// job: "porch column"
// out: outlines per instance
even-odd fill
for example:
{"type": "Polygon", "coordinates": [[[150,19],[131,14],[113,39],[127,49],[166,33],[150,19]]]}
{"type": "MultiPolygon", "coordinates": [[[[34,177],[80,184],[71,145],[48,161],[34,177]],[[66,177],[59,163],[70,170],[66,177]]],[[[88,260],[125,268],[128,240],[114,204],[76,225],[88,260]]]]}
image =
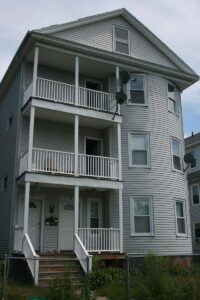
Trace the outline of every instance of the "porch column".
{"type": "Polygon", "coordinates": [[[119,180],[122,180],[122,167],[121,154],[122,156],[121,151],[121,125],[119,122],[117,125],[118,144],[118,156],[119,172],[119,180]]]}
{"type": "Polygon", "coordinates": [[[120,237],[120,253],[123,253],[123,204],[122,193],[122,189],[119,189],[119,221],[120,237]]]}
{"type": "MultiPolygon", "coordinates": [[[[119,66],[116,66],[116,91],[119,92],[120,90],[120,81],[119,70],[119,66]]],[[[118,106],[117,111],[119,115],[120,113],[120,106],[118,103],[118,106]]]]}
{"type": "Polygon", "coordinates": [[[74,124],[74,172],[75,176],[78,176],[78,163],[79,141],[79,116],[77,115],[75,115],[74,124]]]}
{"type": "Polygon", "coordinates": [[[28,150],[28,171],[31,171],[32,167],[32,156],[33,142],[34,130],[35,114],[35,107],[33,106],[31,106],[30,110],[30,114],[29,129],[29,133],[28,150]]]}
{"type": "Polygon", "coordinates": [[[75,58],[75,104],[77,107],[78,103],[78,94],[79,90],[78,92],[79,82],[79,58],[77,55],[75,58]]]}
{"type": "Polygon", "coordinates": [[[34,59],[33,74],[33,85],[32,96],[35,97],[36,95],[36,90],[37,78],[38,68],[39,52],[39,48],[37,45],[35,48],[34,59]]]}
{"type": "Polygon", "coordinates": [[[79,212],[79,186],[75,186],[74,191],[74,233],[77,234],[78,234],[78,228],[79,212]]]}
{"type": "Polygon", "coordinates": [[[29,205],[30,189],[30,182],[25,182],[25,190],[24,205],[24,215],[23,230],[23,235],[27,233],[28,231],[28,219],[29,209],[29,205]]]}

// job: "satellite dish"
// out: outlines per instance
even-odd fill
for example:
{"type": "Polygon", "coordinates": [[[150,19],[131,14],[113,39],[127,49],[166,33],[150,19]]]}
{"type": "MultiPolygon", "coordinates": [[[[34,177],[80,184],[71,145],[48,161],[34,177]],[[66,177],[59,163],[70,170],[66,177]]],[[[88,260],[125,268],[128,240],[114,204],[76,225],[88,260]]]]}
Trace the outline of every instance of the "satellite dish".
{"type": "Polygon", "coordinates": [[[184,160],[186,164],[192,164],[195,160],[192,154],[190,153],[186,153],[184,156],[184,160]]]}
{"type": "Polygon", "coordinates": [[[121,105],[122,104],[127,100],[127,96],[124,92],[122,88],[121,89],[120,91],[116,93],[115,97],[117,101],[117,103],[121,105]]]}
{"type": "Polygon", "coordinates": [[[130,74],[126,71],[121,71],[120,74],[121,83],[123,84],[127,84],[129,82],[130,78],[130,74]]]}

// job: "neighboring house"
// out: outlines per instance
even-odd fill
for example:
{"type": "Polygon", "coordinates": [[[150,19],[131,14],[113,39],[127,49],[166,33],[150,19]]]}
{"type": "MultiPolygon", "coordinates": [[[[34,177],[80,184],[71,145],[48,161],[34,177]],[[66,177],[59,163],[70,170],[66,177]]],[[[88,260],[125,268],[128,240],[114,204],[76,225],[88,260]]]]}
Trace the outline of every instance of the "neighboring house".
{"type": "MultiPolygon", "coordinates": [[[[89,17],[73,22],[32,31],[27,33],[11,63],[0,85],[0,167],[1,188],[0,199],[0,254],[23,253],[26,257],[51,251],[74,251],[85,270],[84,259],[95,253],[146,253],[151,252],[161,255],[190,255],[192,251],[187,180],[183,167],[184,142],[180,93],[198,80],[198,75],[150,31],[125,9],[114,11],[89,17]],[[120,90],[120,71],[129,71],[130,80],[124,89],[127,93],[128,99],[117,111],[115,118],[113,118],[116,102],[115,93],[120,90]]],[[[32,263],[30,267],[37,283],[37,272],[32,263]]]]}
{"type": "Polygon", "coordinates": [[[189,186],[190,200],[191,226],[192,231],[193,253],[195,254],[200,253],[200,133],[195,134],[191,133],[193,134],[191,136],[186,138],[185,141],[185,152],[187,153],[191,153],[193,156],[195,160],[187,170],[187,174],[189,186]]]}

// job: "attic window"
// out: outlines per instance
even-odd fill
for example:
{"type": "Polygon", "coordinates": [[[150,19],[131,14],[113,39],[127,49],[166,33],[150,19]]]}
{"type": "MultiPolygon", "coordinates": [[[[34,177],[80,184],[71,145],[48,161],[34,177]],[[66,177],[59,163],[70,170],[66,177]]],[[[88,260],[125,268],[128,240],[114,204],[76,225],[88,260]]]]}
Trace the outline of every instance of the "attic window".
{"type": "Polygon", "coordinates": [[[115,52],[117,52],[125,54],[129,54],[129,30],[119,27],[114,27],[114,47],[113,47],[115,52]]]}

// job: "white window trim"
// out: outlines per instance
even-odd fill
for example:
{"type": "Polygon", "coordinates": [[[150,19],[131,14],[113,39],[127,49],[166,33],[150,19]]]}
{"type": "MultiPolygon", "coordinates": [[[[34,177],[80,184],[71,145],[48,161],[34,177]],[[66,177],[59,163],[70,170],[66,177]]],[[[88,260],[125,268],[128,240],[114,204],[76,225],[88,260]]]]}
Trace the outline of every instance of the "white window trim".
{"type": "Polygon", "coordinates": [[[200,222],[200,221],[197,221],[193,223],[193,237],[195,244],[200,244],[200,240],[200,238],[197,238],[196,238],[195,229],[195,224],[199,224],[200,222]],[[197,239],[199,240],[199,242],[196,241],[196,240],[197,239]]]}
{"type": "Polygon", "coordinates": [[[130,102],[130,84],[131,78],[130,80],[127,84],[127,92],[128,90],[127,94],[128,98],[127,105],[134,106],[140,106],[144,107],[145,106],[149,106],[148,99],[147,86],[147,82],[146,75],[144,74],[137,73],[134,73],[130,74],[130,79],[131,77],[131,75],[139,76],[143,77],[144,94],[144,96],[145,102],[143,103],[134,103],[130,102]]]}
{"type": "Polygon", "coordinates": [[[186,201],[184,199],[180,199],[176,198],[174,200],[175,213],[176,223],[176,236],[179,237],[187,237],[188,231],[187,225],[186,210],[186,201]],[[180,233],[178,233],[177,215],[176,207],[176,203],[178,202],[183,204],[183,209],[185,224],[185,232],[184,234],[180,233]]]}
{"type": "Polygon", "coordinates": [[[113,52],[114,52],[124,55],[130,55],[130,30],[126,28],[116,25],[113,25],[113,52]],[[126,30],[128,33],[128,39],[127,43],[124,43],[123,40],[120,40],[120,41],[116,39],[115,32],[115,28],[120,28],[118,29],[126,30]],[[118,41],[127,45],[128,45],[128,52],[127,54],[122,52],[117,51],[116,46],[116,42],[118,41]]]}
{"type": "Polygon", "coordinates": [[[193,184],[191,186],[191,191],[190,189],[191,195],[191,199],[193,207],[194,206],[196,206],[200,205],[200,191],[200,187],[198,183],[193,184]],[[196,205],[193,201],[193,187],[196,186],[198,187],[199,201],[199,203],[196,203],[196,205]]]}
{"type": "Polygon", "coordinates": [[[130,226],[131,236],[154,236],[154,217],[153,200],[153,196],[147,195],[135,195],[130,197],[130,226]],[[149,212],[150,210],[150,232],[148,233],[135,233],[134,213],[134,199],[137,198],[145,199],[143,198],[149,199],[150,207],[149,212]]]}
{"type": "Polygon", "coordinates": [[[182,155],[183,157],[182,153],[183,154],[181,141],[178,139],[172,136],[171,137],[171,142],[170,140],[171,148],[171,155],[172,167],[172,171],[177,172],[183,174],[184,174],[183,169],[183,164],[182,155]],[[179,170],[174,168],[173,155],[173,140],[174,140],[180,143],[180,161],[181,169],[179,170]]]}
{"type": "Polygon", "coordinates": [[[87,201],[87,228],[91,228],[90,226],[91,210],[91,203],[94,202],[98,203],[99,213],[99,217],[98,215],[99,221],[99,228],[102,228],[102,200],[99,198],[88,198],[87,201]]]}
{"type": "Polygon", "coordinates": [[[167,81],[167,87],[166,85],[167,95],[167,99],[168,111],[173,114],[177,116],[178,118],[180,114],[180,102],[179,95],[179,91],[174,84],[169,81],[167,81]],[[177,110],[177,112],[172,111],[170,108],[169,102],[168,91],[168,85],[170,85],[174,87],[175,99],[177,110]]]}
{"type": "Polygon", "coordinates": [[[147,132],[131,131],[129,132],[128,133],[128,151],[129,163],[129,167],[132,168],[151,168],[150,155],[150,140],[149,133],[147,132]],[[147,165],[136,165],[132,164],[131,146],[131,141],[132,135],[146,135],[147,137],[147,165]]]}

